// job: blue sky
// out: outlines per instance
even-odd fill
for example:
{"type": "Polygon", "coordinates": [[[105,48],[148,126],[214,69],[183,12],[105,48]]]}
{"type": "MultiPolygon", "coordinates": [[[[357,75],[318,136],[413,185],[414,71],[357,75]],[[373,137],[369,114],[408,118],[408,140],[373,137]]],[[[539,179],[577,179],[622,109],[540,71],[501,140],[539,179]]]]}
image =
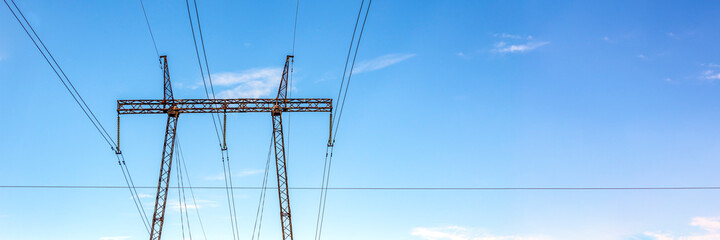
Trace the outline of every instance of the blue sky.
{"type": "MultiPolygon", "coordinates": [[[[423,1],[417,2],[373,1],[335,148],[331,187],[618,187],[717,186],[720,150],[720,106],[716,100],[720,93],[719,3],[712,1],[423,1]]],[[[720,193],[716,190],[669,191],[329,191],[324,239],[460,240],[599,239],[687,240],[720,239],[720,193]]],[[[125,185],[114,156],[64,89],[5,6],[0,15],[0,185],[125,185]]],[[[139,1],[22,1],[18,4],[104,126],[114,129],[116,99],[162,98],[162,78],[139,1]]],[[[270,97],[275,88],[285,55],[291,53],[295,1],[198,1],[210,69],[222,97],[270,97]]],[[[147,235],[126,189],[0,189],[0,239],[145,239],[147,235]]],[[[292,96],[334,98],[337,93],[359,1],[300,2],[292,96]]],[[[145,5],[160,53],[168,55],[176,99],[204,97],[184,1],[146,1],[145,5]]],[[[236,186],[260,186],[272,127],[269,114],[238,114],[229,116],[228,141],[236,186]]],[[[290,186],[320,186],[328,123],[326,114],[298,113],[289,118],[288,169],[290,186]]],[[[137,185],[152,186],[157,182],[165,116],[122,116],[122,147],[137,185]]],[[[181,115],[177,133],[188,163],[190,180],[197,186],[222,186],[222,166],[209,115],[181,115]]],[[[231,239],[224,190],[195,190],[209,239],[231,239]]],[[[313,238],[319,191],[294,189],[291,194],[296,239],[313,238]]],[[[259,190],[236,190],[241,238],[250,238],[259,190]]],[[[280,239],[277,199],[269,192],[262,238],[280,239]]],[[[176,192],[170,193],[164,238],[181,239],[176,192]]],[[[153,198],[141,198],[148,210],[153,198]]],[[[151,189],[142,189],[141,195],[155,195],[151,189]]],[[[194,238],[200,231],[193,221],[194,238]]]]}

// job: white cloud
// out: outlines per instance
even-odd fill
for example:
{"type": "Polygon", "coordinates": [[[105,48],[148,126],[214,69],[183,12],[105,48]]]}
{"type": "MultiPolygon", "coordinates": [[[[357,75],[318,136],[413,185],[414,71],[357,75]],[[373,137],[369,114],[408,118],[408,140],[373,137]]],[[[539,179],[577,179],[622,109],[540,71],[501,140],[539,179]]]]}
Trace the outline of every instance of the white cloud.
{"type": "Polygon", "coordinates": [[[704,71],[701,77],[703,79],[708,80],[711,82],[720,79],[720,73],[717,72],[713,70],[708,70],[704,71]]]}
{"type": "Polygon", "coordinates": [[[282,76],[282,68],[274,67],[266,68],[252,69],[241,72],[228,72],[212,74],[213,82],[216,86],[226,86],[231,88],[220,91],[218,95],[219,98],[251,98],[266,97],[274,93],[282,76]]]}
{"type": "Polygon", "coordinates": [[[130,236],[116,236],[114,237],[101,237],[98,239],[103,240],[121,240],[130,238],[130,236]]]}
{"type": "Polygon", "coordinates": [[[387,54],[373,59],[361,62],[354,68],[353,73],[357,73],[368,72],[378,70],[400,62],[416,56],[416,54],[387,54]]]}
{"type": "Polygon", "coordinates": [[[692,219],[691,225],[694,226],[701,228],[709,232],[718,232],[719,229],[720,231],[720,217],[696,217],[692,219]]]}
{"type": "Polygon", "coordinates": [[[700,66],[712,68],[720,68],[720,65],[718,64],[710,63],[706,63],[708,64],[700,64],[700,66]]]}
{"type": "Polygon", "coordinates": [[[138,197],[141,198],[153,198],[154,196],[147,194],[140,193],[139,195],[138,193],[138,197]]]}
{"type": "MultiPolygon", "coordinates": [[[[144,198],[154,198],[155,196],[149,194],[139,193],[137,197],[141,199],[144,198]]],[[[131,196],[130,198],[132,199],[133,197],[131,196]]]]}
{"type": "Polygon", "coordinates": [[[694,217],[689,225],[703,229],[706,232],[698,234],[689,234],[677,236],[671,235],[673,234],[648,232],[644,233],[644,235],[651,238],[655,240],[716,240],[720,239],[720,217],[694,217]]]}
{"type": "Polygon", "coordinates": [[[605,36],[602,38],[604,41],[608,41],[608,42],[612,40],[607,36],[605,36]]]}
{"type": "Polygon", "coordinates": [[[236,174],[236,176],[241,177],[250,176],[265,172],[262,170],[256,169],[254,170],[245,170],[240,172],[236,174]]]}
{"type": "Polygon", "coordinates": [[[221,174],[217,174],[212,176],[208,176],[203,179],[207,180],[224,180],[225,178],[224,174],[220,173],[221,174]]]}
{"type": "Polygon", "coordinates": [[[531,39],[534,37],[530,35],[526,36],[513,34],[505,33],[496,33],[492,35],[494,36],[493,37],[499,38],[514,39],[531,39]]]}
{"type": "Polygon", "coordinates": [[[539,240],[550,239],[546,237],[523,235],[493,235],[481,232],[482,231],[475,230],[457,226],[447,226],[449,227],[433,228],[424,228],[420,227],[412,229],[411,235],[427,240],[539,240]]]}
{"type": "Polygon", "coordinates": [[[502,41],[495,44],[495,48],[494,51],[502,53],[508,53],[525,52],[533,50],[548,44],[551,43],[546,41],[542,42],[530,42],[523,44],[515,44],[509,45],[505,42],[502,42],[502,41]]]}
{"type": "Polygon", "coordinates": [[[193,202],[188,202],[184,204],[181,205],[178,200],[170,200],[168,206],[172,209],[178,211],[182,210],[185,211],[188,209],[196,209],[210,207],[216,207],[217,205],[218,204],[214,201],[206,200],[196,200],[195,203],[197,204],[190,204],[193,202]]]}
{"type": "MultiPolygon", "coordinates": [[[[264,173],[264,170],[255,169],[252,169],[248,170],[244,170],[234,174],[232,175],[238,177],[243,177],[255,175],[260,173],[264,173]]],[[[224,174],[220,173],[212,176],[205,177],[205,180],[224,180],[225,178],[224,174]]]]}
{"type": "Polygon", "coordinates": [[[637,56],[639,59],[648,60],[649,58],[643,54],[638,54],[637,56]]]}

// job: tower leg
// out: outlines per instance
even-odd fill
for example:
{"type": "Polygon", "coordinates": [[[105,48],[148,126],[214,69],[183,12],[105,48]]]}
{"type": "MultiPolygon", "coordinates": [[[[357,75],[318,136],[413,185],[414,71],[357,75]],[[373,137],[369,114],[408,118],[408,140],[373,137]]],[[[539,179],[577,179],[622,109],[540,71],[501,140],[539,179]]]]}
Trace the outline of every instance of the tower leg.
{"type": "Polygon", "coordinates": [[[162,159],[160,170],[160,175],[158,185],[154,211],[152,222],[152,226],[150,240],[157,240],[161,237],[167,199],[167,195],[170,177],[175,141],[177,122],[179,113],[170,111],[168,115],[162,159]]]}
{"type": "Polygon", "coordinates": [[[280,214],[282,226],[283,240],[293,240],[292,229],[291,212],[290,208],[288,188],[287,181],[286,162],[284,145],[284,141],[282,121],[282,112],[277,109],[279,111],[273,111],[272,115],[274,147],[275,151],[277,175],[278,190],[280,209],[280,214]]]}

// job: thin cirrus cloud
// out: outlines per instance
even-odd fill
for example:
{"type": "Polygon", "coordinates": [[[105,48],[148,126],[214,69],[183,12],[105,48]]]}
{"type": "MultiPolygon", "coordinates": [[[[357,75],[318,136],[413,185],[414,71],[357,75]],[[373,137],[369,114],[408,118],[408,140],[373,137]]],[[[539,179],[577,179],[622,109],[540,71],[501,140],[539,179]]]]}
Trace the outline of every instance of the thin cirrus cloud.
{"type": "Polygon", "coordinates": [[[182,210],[183,211],[187,211],[187,209],[196,209],[210,207],[215,207],[218,205],[216,201],[197,199],[199,200],[194,201],[195,204],[191,204],[187,203],[180,204],[180,202],[176,200],[172,200],[167,202],[170,204],[168,204],[171,209],[178,211],[182,210]]]}
{"type": "Polygon", "coordinates": [[[267,68],[257,68],[239,72],[225,72],[212,74],[213,82],[215,86],[228,87],[228,89],[220,91],[218,95],[219,98],[255,98],[268,96],[276,89],[282,75],[282,68],[276,67],[271,67],[267,68]]]}
{"type": "MultiPolygon", "coordinates": [[[[212,74],[213,84],[221,88],[227,88],[218,93],[217,97],[222,98],[255,98],[271,96],[275,91],[282,76],[282,68],[276,67],[269,67],[267,68],[256,68],[238,72],[225,72],[212,74]]],[[[361,62],[356,65],[353,71],[355,73],[369,72],[385,68],[416,56],[415,54],[388,54],[377,58],[361,62]]]]}
{"type": "Polygon", "coordinates": [[[550,42],[545,41],[541,42],[531,42],[520,44],[509,44],[503,41],[502,41],[495,44],[495,48],[493,49],[495,52],[504,53],[518,53],[527,52],[549,44],[550,42]]]}
{"type": "Polygon", "coordinates": [[[369,72],[385,68],[416,56],[416,54],[388,54],[376,58],[358,63],[356,67],[354,68],[353,73],[358,73],[369,72]]]}
{"type": "Polygon", "coordinates": [[[446,227],[430,228],[417,227],[412,230],[411,235],[427,240],[545,240],[550,238],[539,236],[513,235],[494,235],[481,232],[477,230],[456,226],[450,226],[446,227]]]}
{"type": "Polygon", "coordinates": [[[493,52],[502,53],[521,53],[531,51],[546,45],[551,42],[545,41],[535,41],[533,36],[529,35],[521,35],[505,33],[496,33],[491,36],[499,39],[500,41],[496,42],[492,50],[493,52]]]}
{"type": "Polygon", "coordinates": [[[111,237],[101,237],[98,239],[103,240],[119,240],[128,239],[131,237],[129,236],[115,236],[111,237]]]}
{"type": "Polygon", "coordinates": [[[700,77],[700,79],[705,81],[712,82],[716,81],[720,79],[720,72],[718,72],[718,69],[720,69],[720,65],[712,63],[707,63],[709,64],[701,64],[702,67],[708,68],[704,71],[703,71],[700,77]]]}
{"type": "MultiPolygon", "coordinates": [[[[263,170],[253,169],[250,170],[244,170],[240,172],[233,174],[233,176],[242,177],[250,176],[265,172],[263,170]]],[[[225,178],[224,174],[217,174],[217,175],[205,177],[205,180],[211,180],[209,181],[220,180],[224,180],[225,178]]]]}
{"type": "Polygon", "coordinates": [[[720,239],[720,217],[694,217],[689,225],[705,230],[703,233],[695,234],[686,234],[677,236],[672,234],[666,233],[648,232],[644,233],[641,239],[645,239],[649,238],[655,240],[713,240],[720,239]]]}

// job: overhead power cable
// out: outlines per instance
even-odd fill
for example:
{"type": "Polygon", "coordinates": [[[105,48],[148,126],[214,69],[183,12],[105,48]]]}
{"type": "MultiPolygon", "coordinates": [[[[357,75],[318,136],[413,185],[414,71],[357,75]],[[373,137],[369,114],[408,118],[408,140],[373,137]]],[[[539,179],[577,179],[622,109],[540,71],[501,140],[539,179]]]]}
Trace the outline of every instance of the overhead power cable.
{"type": "MultiPolygon", "coordinates": [[[[221,140],[220,131],[217,125],[226,126],[220,120],[219,114],[213,113],[211,115],[215,131],[221,151],[221,156],[226,186],[228,194],[228,199],[230,218],[233,234],[233,239],[239,239],[239,232],[237,220],[237,215],[233,189],[232,174],[230,166],[230,160],[225,143],[221,140]]],[[[207,58],[206,49],[204,43],[204,37],[202,31],[197,4],[196,0],[193,0],[193,3],[198,30],[200,38],[200,44],[205,65],[204,70],[203,67],[197,40],[190,7],[189,0],[186,0],[186,5],[193,41],[205,92],[208,99],[214,99],[216,98],[210,70],[207,58]],[[208,87],[206,82],[209,82],[210,87],[210,91],[208,91],[208,87]],[[205,74],[206,72],[208,81],[206,81],[205,74]]],[[[225,138],[226,131],[222,130],[223,138],[224,140],[225,138]]]]}
{"type": "Polygon", "coordinates": [[[263,189],[260,193],[260,197],[259,197],[255,220],[253,227],[253,231],[252,235],[251,240],[255,240],[256,232],[257,234],[257,239],[259,240],[261,231],[262,222],[264,211],[267,190],[267,186],[269,174],[270,165],[271,161],[272,143],[272,139],[271,137],[270,145],[268,149],[267,158],[265,168],[262,185],[262,189],[263,189]]]}
{"type": "MultiPolygon", "coordinates": [[[[696,190],[700,191],[707,190],[720,190],[720,186],[660,186],[656,187],[329,187],[325,188],[313,187],[289,187],[289,189],[296,190],[321,190],[325,189],[329,190],[348,191],[636,191],[647,190],[651,191],[676,190],[696,190]]],[[[0,189],[47,189],[88,190],[111,189],[121,189],[128,188],[124,186],[93,185],[0,185],[0,189]]],[[[181,188],[190,189],[217,190],[225,190],[224,186],[188,186],[181,188]]],[[[232,188],[239,190],[259,190],[276,189],[271,187],[251,186],[240,186],[232,188]]],[[[138,189],[156,189],[158,186],[137,186],[138,189]]],[[[172,189],[176,189],[181,187],[167,187],[172,189]]]]}
{"type": "Polygon", "coordinates": [[[111,136],[105,129],[74,86],[53,56],[22,12],[13,0],[11,0],[15,9],[14,11],[7,1],[8,0],[3,0],[8,8],[26,33],[31,39],[40,53],[41,53],[44,58],[58,77],[66,89],[70,94],[86,116],[112,149],[114,150],[115,142],[113,141],[111,136]],[[16,10],[23,20],[21,20],[15,12],[16,10]],[[32,35],[28,30],[25,25],[32,31],[32,35]]]}
{"type": "Polygon", "coordinates": [[[87,117],[106,142],[115,153],[128,189],[130,190],[135,206],[139,213],[146,230],[150,233],[149,225],[149,221],[140,201],[129,171],[125,162],[124,156],[115,148],[116,144],[110,135],[87,104],[49,50],[17,5],[13,0],[11,1],[15,9],[11,7],[7,0],[3,0],[6,5],[38,50],[57,76],[65,88],[87,117]]]}
{"type": "MultiPolygon", "coordinates": [[[[127,187],[131,194],[134,203],[137,210],[141,217],[144,226],[149,235],[150,233],[150,225],[149,220],[142,204],[133,182],[132,187],[127,187]]],[[[125,181],[128,186],[131,186],[132,180],[129,176],[130,176],[129,172],[126,173],[126,167],[123,167],[123,162],[120,157],[120,154],[115,154],[118,159],[118,165],[120,165],[122,173],[125,181]]]]}
{"type": "Polygon", "coordinates": [[[322,235],[327,198],[327,191],[329,184],[335,142],[345,104],[348,91],[358,51],[372,2],[372,0],[370,0],[365,10],[365,15],[355,47],[355,51],[346,82],[345,80],[345,75],[348,69],[347,67],[352,49],[355,36],[359,21],[364,5],[364,0],[361,3],[353,32],[353,34],[347,56],[341,84],[338,95],[338,101],[334,110],[335,119],[331,119],[331,127],[335,127],[333,135],[331,135],[326,149],[325,160],[323,175],[323,180],[320,201],[319,199],[318,216],[316,222],[315,240],[320,240],[322,235]],[[342,100],[340,100],[340,93],[343,92],[344,87],[344,92],[342,100]],[[340,106],[339,110],[336,106],[340,106]],[[345,84],[343,88],[343,83],[345,84]]]}
{"type": "MultiPolygon", "coordinates": [[[[183,192],[182,190],[184,189],[181,183],[181,171],[177,170],[176,173],[178,185],[178,208],[180,213],[181,231],[182,235],[182,240],[185,240],[185,223],[183,213],[184,207],[185,209],[183,198],[181,193],[183,192]]],[[[175,161],[176,168],[180,169],[179,162],[179,161],[175,161]]],[[[177,158],[177,154],[176,152],[176,156],[177,158]]]]}
{"type": "Polygon", "coordinates": [[[144,15],[149,32],[152,40],[155,51],[158,57],[160,56],[155,39],[149,21],[143,2],[143,0],[139,0],[141,5],[142,10],[144,15]]]}
{"type": "MultiPolygon", "coordinates": [[[[198,206],[191,182],[189,176],[188,169],[186,163],[184,154],[180,145],[178,141],[177,145],[177,149],[180,156],[178,160],[182,162],[181,167],[182,169],[188,184],[188,187],[187,187],[190,191],[194,206],[198,206]]],[[[199,208],[200,207],[195,207],[195,210],[199,224],[200,224],[201,230],[203,234],[204,239],[207,240],[207,236],[204,227],[200,213],[199,208]]]]}
{"type": "MultiPolygon", "coordinates": [[[[205,71],[203,68],[197,41],[196,38],[195,29],[192,18],[189,1],[186,0],[186,5],[190,26],[191,31],[193,38],[194,45],[198,63],[200,70],[203,84],[207,99],[211,99],[210,95],[211,95],[208,89],[205,76],[205,71]]],[[[220,137],[220,133],[218,129],[218,125],[216,122],[215,114],[211,114],[216,135],[219,143],[222,149],[222,142],[220,137]]],[[[214,91],[211,85],[211,90],[213,90],[212,96],[214,100],[214,91]]],[[[208,70],[207,74],[210,75],[210,73],[208,70]]],[[[195,8],[196,13],[198,8],[195,8]]],[[[205,53],[203,50],[203,56],[205,53]]]]}

